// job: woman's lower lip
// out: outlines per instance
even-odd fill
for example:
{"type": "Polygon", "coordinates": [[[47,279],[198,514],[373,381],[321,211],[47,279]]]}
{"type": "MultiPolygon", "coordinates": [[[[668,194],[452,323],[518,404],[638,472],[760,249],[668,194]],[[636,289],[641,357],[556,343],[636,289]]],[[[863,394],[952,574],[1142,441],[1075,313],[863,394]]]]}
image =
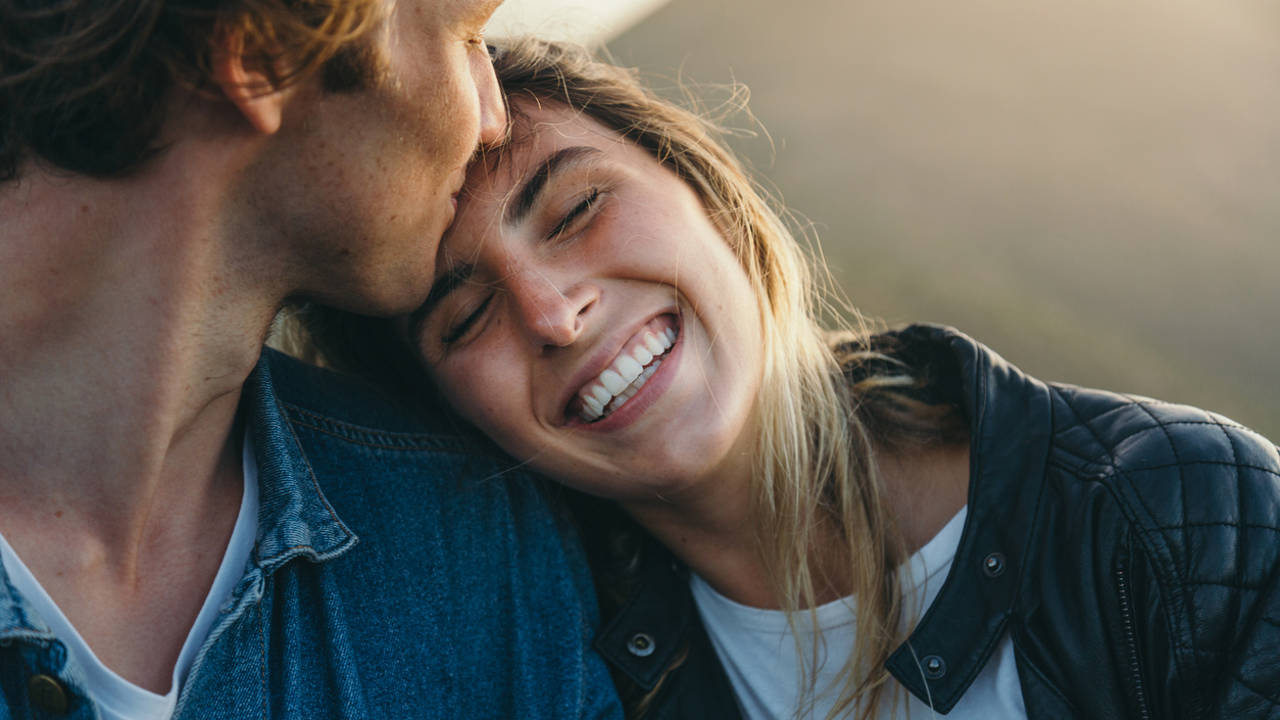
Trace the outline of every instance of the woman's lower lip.
{"type": "Polygon", "coordinates": [[[610,432],[630,425],[649,409],[670,384],[674,376],[683,345],[685,327],[681,324],[674,344],[668,352],[661,356],[661,362],[656,371],[630,399],[620,407],[602,419],[589,423],[575,417],[569,425],[577,431],[610,432]]]}

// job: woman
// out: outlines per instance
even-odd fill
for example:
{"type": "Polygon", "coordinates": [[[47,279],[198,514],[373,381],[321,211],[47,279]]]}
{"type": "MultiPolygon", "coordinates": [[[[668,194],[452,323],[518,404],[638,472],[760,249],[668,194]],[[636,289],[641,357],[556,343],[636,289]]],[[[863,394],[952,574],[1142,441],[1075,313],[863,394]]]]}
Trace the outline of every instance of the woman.
{"type": "MultiPolygon", "coordinates": [[[[626,73],[568,47],[525,41],[499,51],[494,61],[509,98],[513,130],[506,145],[475,163],[439,256],[436,283],[422,309],[395,327],[432,383],[459,413],[512,455],[570,488],[614,502],[639,528],[634,532],[592,501],[575,500],[595,562],[606,622],[597,645],[611,663],[633,715],[721,717],[740,708],[747,717],[872,717],[948,713],[948,717],[1280,717],[1280,542],[1280,459],[1273,444],[1220,417],[1189,408],[1038,382],[960,333],[931,326],[872,336],[857,327],[832,338],[815,321],[815,292],[801,249],[703,120],[651,96],[626,73]]],[[[364,325],[360,348],[386,326],[364,325]]]]}

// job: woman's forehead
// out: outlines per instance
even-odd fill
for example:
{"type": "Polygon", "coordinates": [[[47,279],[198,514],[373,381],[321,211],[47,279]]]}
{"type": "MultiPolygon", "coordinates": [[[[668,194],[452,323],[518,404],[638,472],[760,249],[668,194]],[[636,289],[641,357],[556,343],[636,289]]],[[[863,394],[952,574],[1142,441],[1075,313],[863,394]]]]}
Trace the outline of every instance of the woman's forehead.
{"type": "Polygon", "coordinates": [[[459,201],[459,212],[441,247],[441,256],[456,253],[471,254],[483,238],[502,232],[503,224],[513,216],[512,205],[522,205],[522,195],[532,195],[526,190],[535,176],[542,175],[542,185],[554,175],[547,168],[568,155],[604,155],[600,151],[620,138],[583,114],[559,103],[534,104],[524,100],[513,107],[508,137],[501,145],[487,150],[475,159],[470,168],[459,201]]]}
{"type": "Polygon", "coordinates": [[[619,134],[607,128],[585,112],[554,101],[537,101],[527,98],[512,99],[508,136],[502,144],[484,153],[472,167],[474,177],[469,175],[468,184],[507,185],[517,182],[535,166],[560,149],[576,145],[583,145],[607,151],[611,146],[628,144],[619,134]]]}

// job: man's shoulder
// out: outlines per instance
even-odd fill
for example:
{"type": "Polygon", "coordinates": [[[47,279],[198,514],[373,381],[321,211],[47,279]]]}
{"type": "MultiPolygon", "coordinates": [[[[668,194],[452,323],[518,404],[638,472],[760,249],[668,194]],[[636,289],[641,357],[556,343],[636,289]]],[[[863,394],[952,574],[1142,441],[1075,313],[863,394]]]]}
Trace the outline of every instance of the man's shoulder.
{"type": "Polygon", "coordinates": [[[336,706],[352,717],[573,717],[617,706],[607,672],[588,648],[596,613],[581,548],[529,479],[509,472],[511,460],[473,445],[466,437],[432,428],[432,419],[369,383],[309,365],[268,350],[246,385],[246,414],[259,465],[260,525],[255,557],[266,577],[235,630],[235,641],[206,656],[190,694],[209,700],[188,700],[189,715],[201,715],[227,696],[227,677],[238,678],[236,717],[257,706],[292,717],[328,717],[336,706]]]}
{"type": "MultiPolygon", "coordinates": [[[[535,482],[509,457],[443,407],[433,407],[417,398],[397,398],[365,379],[320,368],[268,348],[263,359],[273,390],[273,401],[287,436],[286,445],[295,445],[298,460],[338,513],[361,536],[389,531],[388,520],[408,514],[419,519],[437,515],[437,527],[451,527],[466,535],[465,525],[479,518],[513,526],[512,531],[523,531],[522,521],[548,514],[535,482]]],[[[419,521],[390,523],[401,531],[419,521]]]]}
{"type": "Polygon", "coordinates": [[[441,408],[414,404],[409,398],[397,397],[367,379],[310,364],[267,346],[262,352],[262,361],[270,374],[276,397],[285,411],[294,410],[303,418],[328,419],[362,427],[385,429],[389,432],[420,433],[442,432],[452,427],[453,421],[441,408]]]}
{"type": "Polygon", "coordinates": [[[399,395],[365,378],[316,366],[267,347],[262,352],[262,361],[269,372],[279,410],[291,424],[366,447],[383,447],[393,450],[441,451],[493,457],[503,455],[491,442],[433,397],[399,395]]]}

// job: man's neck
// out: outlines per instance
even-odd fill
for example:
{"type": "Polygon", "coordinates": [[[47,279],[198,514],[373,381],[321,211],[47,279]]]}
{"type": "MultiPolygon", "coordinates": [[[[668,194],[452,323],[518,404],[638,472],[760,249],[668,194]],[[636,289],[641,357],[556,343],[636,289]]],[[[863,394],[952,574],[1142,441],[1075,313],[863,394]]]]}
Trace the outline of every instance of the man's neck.
{"type": "MultiPolygon", "coordinates": [[[[5,378],[0,408],[0,491],[7,499],[0,507],[73,514],[110,544],[136,536],[156,503],[170,494],[165,487],[208,483],[227,443],[242,383],[255,364],[276,300],[245,288],[220,237],[214,212],[196,202],[200,192],[184,193],[181,167],[169,172],[163,163],[143,180],[102,182],[32,173],[17,186],[0,190],[0,214],[6,219],[0,234],[0,376],[5,378]]],[[[0,510],[0,529],[13,513],[0,510]]]]}
{"type": "Polygon", "coordinates": [[[166,690],[173,662],[209,587],[233,527],[242,491],[236,418],[242,384],[254,367],[274,311],[283,297],[246,254],[216,190],[222,177],[196,171],[201,158],[164,156],[137,179],[100,181],[29,171],[18,184],[0,188],[0,477],[0,530],[103,662],[123,676],[159,693],[166,690]],[[136,629],[148,626],[147,648],[139,647],[136,629]]]}

